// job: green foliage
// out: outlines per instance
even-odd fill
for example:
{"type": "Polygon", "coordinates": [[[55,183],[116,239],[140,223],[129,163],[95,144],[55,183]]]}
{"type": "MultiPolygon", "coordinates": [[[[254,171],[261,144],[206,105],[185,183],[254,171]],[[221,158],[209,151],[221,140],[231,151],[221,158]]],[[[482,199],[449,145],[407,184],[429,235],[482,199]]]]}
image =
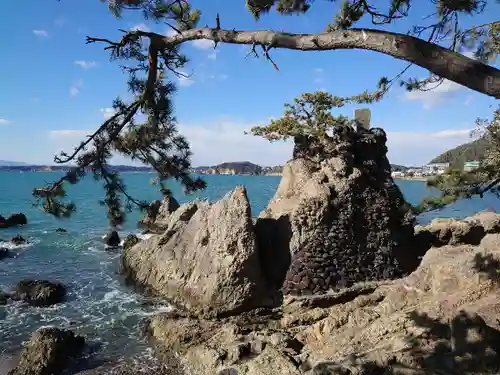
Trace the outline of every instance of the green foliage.
{"type": "Polygon", "coordinates": [[[446,151],[430,161],[429,163],[450,163],[451,168],[463,168],[464,163],[468,161],[478,161],[483,159],[485,154],[489,148],[489,142],[484,138],[480,138],[468,143],[461,145],[450,150],[446,151]]]}
{"type": "Polygon", "coordinates": [[[283,140],[299,135],[303,135],[324,136],[330,130],[337,126],[353,125],[354,121],[343,115],[335,116],[330,112],[335,108],[339,108],[349,103],[370,103],[380,99],[377,94],[371,95],[367,93],[351,97],[344,98],[332,95],[326,92],[319,91],[312,93],[304,93],[299,97],[294,99],[292,103],[286,103],[283,117],[276,120],[271,120],[270,124],[263,126],[257,126],[250,129],[249,133],[253,135],[260,136],[270,141],[283,140]]]}

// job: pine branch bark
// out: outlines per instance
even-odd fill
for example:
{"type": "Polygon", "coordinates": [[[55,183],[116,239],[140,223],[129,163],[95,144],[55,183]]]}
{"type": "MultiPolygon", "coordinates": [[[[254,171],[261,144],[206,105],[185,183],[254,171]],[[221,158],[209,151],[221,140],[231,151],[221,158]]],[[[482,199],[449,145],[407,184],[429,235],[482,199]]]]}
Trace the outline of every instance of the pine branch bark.
{"type": "MultiPolygon", "coordinates": [[[[165,36],[151,32],[133,31],[135,35],[150,38],[156,49],[161,50],[193,40],[202,39],[212,40],[217,43],[252,45],[260,45],[270,48],[276,48],[306,51],[327,51],[343,49],[356,49],[376,51],[414,64],[426,69],[436,75],[457,83],[481,93],[500,99],[500,70],[438,45],[409,35],[371,29],[353,29],[315,34],[293,34],[268,30],[242,31],[211,28],[197,28],[187,30],[172,36],[165,36]]],[[[89,38],[90,42],[95,41],[104,41],[96,38],[89,38]]]]}

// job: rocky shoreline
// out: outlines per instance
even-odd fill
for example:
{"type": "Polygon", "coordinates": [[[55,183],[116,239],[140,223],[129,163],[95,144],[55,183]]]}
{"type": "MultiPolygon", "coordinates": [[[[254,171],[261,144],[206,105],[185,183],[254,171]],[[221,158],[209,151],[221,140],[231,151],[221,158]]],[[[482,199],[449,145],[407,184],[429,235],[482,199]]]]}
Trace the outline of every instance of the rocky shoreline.
{"type": "MultiPolygon", "coordinates": [[[[164,298],[177,306],[176,311],[155,315],[149,319],[143,333],[155,350],[156,358],[131,358],[85,370],[82,374],[127,374],[244,375],[413,374],[484,374],[500,372],[500,215],[486,211],[462,220],[438,219],[425,226],[416,226],[414,216],[390,174],[385,134],[380,128],[359,132],[341,128],[325,139],[297,136],[292,160],[285,165],[280,185],[266,209],[253,219],[245,189],[240,186],[215,203],[198,200],[180,205],[171,196],[153,203],[141,223],[152,236],[145,240],[129,237],[121,257],[120,267],[128,282],[146,293],[164,298]]],[[[19,363],[9,375],[60,373],[62,364],[76,372],[85,347],[81,338],[66,330],[45,328],[34,333],[20,355],[19,363]]]]}

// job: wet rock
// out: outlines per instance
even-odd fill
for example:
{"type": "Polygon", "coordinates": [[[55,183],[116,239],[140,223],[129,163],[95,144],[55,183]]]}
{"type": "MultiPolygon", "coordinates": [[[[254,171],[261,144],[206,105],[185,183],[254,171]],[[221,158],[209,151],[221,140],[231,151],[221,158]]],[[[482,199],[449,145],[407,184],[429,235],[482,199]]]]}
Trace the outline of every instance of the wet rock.
{"type": "Polygon", "coordinates": [[[15,292],[15,298],[34,306],[45,307],[60,303],[64,301],[66,294],[66,290],[65,286],[59,283],[55,283],[45,280],[23,280],[16,285],[15,292]]]}
{"type": "Polygon", "coordinates": [[[0,248],[0,260],[1,260],[10,256],[10,250],[6,248],[0,248]]]}
{"type": "Polygon", "coordinates": [[[165,231],[160,235],[154,235],[124,252],[122,262],[122,269],[130,279],[152,292],[167,298],[195,313],[229,314],[275,303],[268,295],[274,292],[268,289],[262,274],[251,217],[250,205],[244,188],[240,186],[215,203],[198,201],[184,204],[172,213],[165,231]]]}
{"type": "Polygon", "coordinates": [[[140,242],[140,240],[137,236],[133,234],[128,234],[124,241],[123,247],[125,251],[126,250],[132,247],[138,243],[140,242]]]}
{"type": "Polygon", "coordinates": [[[6,220],[3,216],[0,215],[0,229],[4,228],[8,228],[21,225],[25,225],[28,223],[27,218],[23,213],[18,213],[10,215],[6,220]]]}
{"type": "Polygon", "coordinates": [[[105,244],[108,246],[112,247],[116,247],[120,246],[120,244],[121,240],[117,231],[116,230],[112,230],[105,235],[104,240],[105,244]]]}
{"type": "Polygon", "coordinates": [[[10,242],[11,242],[16,245],[18,245],[28,243],[28,241],[20,235],[17,235],[12,238],[11,238],[10,242]]]}
{"type": "Polygon", "coordinates": [[[56,228],[56,229],[55,231],[59,233],[66,233],[67,231],[66,229],[62,228],[56,228]]]}
{"type": "Polygon", "coordinates": [[[16,367],[8,373],[11,375],[47,375],[60,374],[70,366],[72,361],[76,359],[81,353],[84,347],[85,342],[84,338],[77,336],[71,331],[63,330],[56,328],[41,328],[33,333],[31,338],[23,348],[19,361],[16,367]]]}
{"type": "Polygon", "coordinates": [[[391,168],[387,157],[386,136],[383,130],[376,128],[357,133],[352,127],[339,127],[332,135],[322,138],[304,136],[295,138],[294,157],[283,168],[282,179],[274,197],[264,211],[260,214],[255,226],[262,262],[266,277],[272,285],[283,286],[283,293],[297,295],[320,294],[332,289],[343,288],[362,281],[394,279],[409,274],[418,266],[421,257],[425,251],[414,248],[413,238],[415,221],[407,203],[391,176],[391,168]]]}
{"type": "Polygon", "coordinates": [[[168,222],[170,217],[172,213],[176,211],[180,206],[176,199],[172,195],[167,195],[161,200],[156,200],[152,202],[148,208],[147,213],[139,222],[140,225],[147,227],[150,231],[160,233],[168,227],[168,222]]]}
{"type": "Polygon", "coordinates": [[[6,293],[2,291],[0,291],[0,306],[3,305],[7,304],[7,303],[10,298],[10,294],[6,293]]]}

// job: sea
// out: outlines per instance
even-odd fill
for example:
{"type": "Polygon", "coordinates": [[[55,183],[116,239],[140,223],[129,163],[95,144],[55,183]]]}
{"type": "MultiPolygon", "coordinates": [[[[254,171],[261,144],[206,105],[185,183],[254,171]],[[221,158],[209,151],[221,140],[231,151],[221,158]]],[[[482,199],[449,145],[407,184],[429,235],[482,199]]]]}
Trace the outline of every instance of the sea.
{"type": "MultiPolygon", "coordinates": [[[[77,212],[69,219],[57,219],[43,212],[33,204],[32,190],[60,177],[58,172],[0,172],[0,214],[6,217],[11,213],[22,212],[26,214],[29,221],[28,225],[16,228],[0,229],[0,239],[6,240],[18,234],[29,240],[30,244],[15,246],[8,242],[0,242],[0,247],[9,247],[16,256],[0,260],[0,290],[9,291],[21,279],[45,279],[64,283],[68,288],[68,298],[64,304],[46,308],[30,307],[18,302],[0,306],[0,361],[17,352],[23,343],[35,329],[45,326],[56,326],[71,329],[85,337],[93,351],[92,356],[107,359],[113,359],[151,353],[140,332],[145,320],[152,315],[171,310],[166,302],[145,297],[126,285],[118,272],[119,253],[106,250],[102,237],[110,229],[106,217],[105,209],[98,203],[103,197],[103,190],[99,184],[90,178],[68,188],[68,196],[77,204],[77,212]],[[56,228],[65,228],[67,233],[55,232],[56,228]]],[[[181,187],[173,182],[170,186],[179,202],[185,202],[197,198],[217,200],[238,185],[246,186],[254,217],[264,208],[275,192],[280,180],[280,176],[254,176],[208,175],[204,177],[208,184],[205,190],[189,196],[184,195],[181,187]]],[[[491,195],[481,198],[460,201],[440,211],[424,214],[419,217],[419,223],[424,224],[436,217],[464,217],[479,211],[500,209],[500,201],[491,195]]],[[[161,198],[152,181],[155,175],[147,173],[122,173],[130,194],[140,199],[151,200],[161,198]]],[[[424,197],[436,193],[427,189],[425,182],[400,180],[398,184],[407,200],[416,204],[424,197]]],[[[141,216],[138,210],[130,213],[120,232],[123,239],[128,233],[140,233],[137,223],[141,216]]]]}

